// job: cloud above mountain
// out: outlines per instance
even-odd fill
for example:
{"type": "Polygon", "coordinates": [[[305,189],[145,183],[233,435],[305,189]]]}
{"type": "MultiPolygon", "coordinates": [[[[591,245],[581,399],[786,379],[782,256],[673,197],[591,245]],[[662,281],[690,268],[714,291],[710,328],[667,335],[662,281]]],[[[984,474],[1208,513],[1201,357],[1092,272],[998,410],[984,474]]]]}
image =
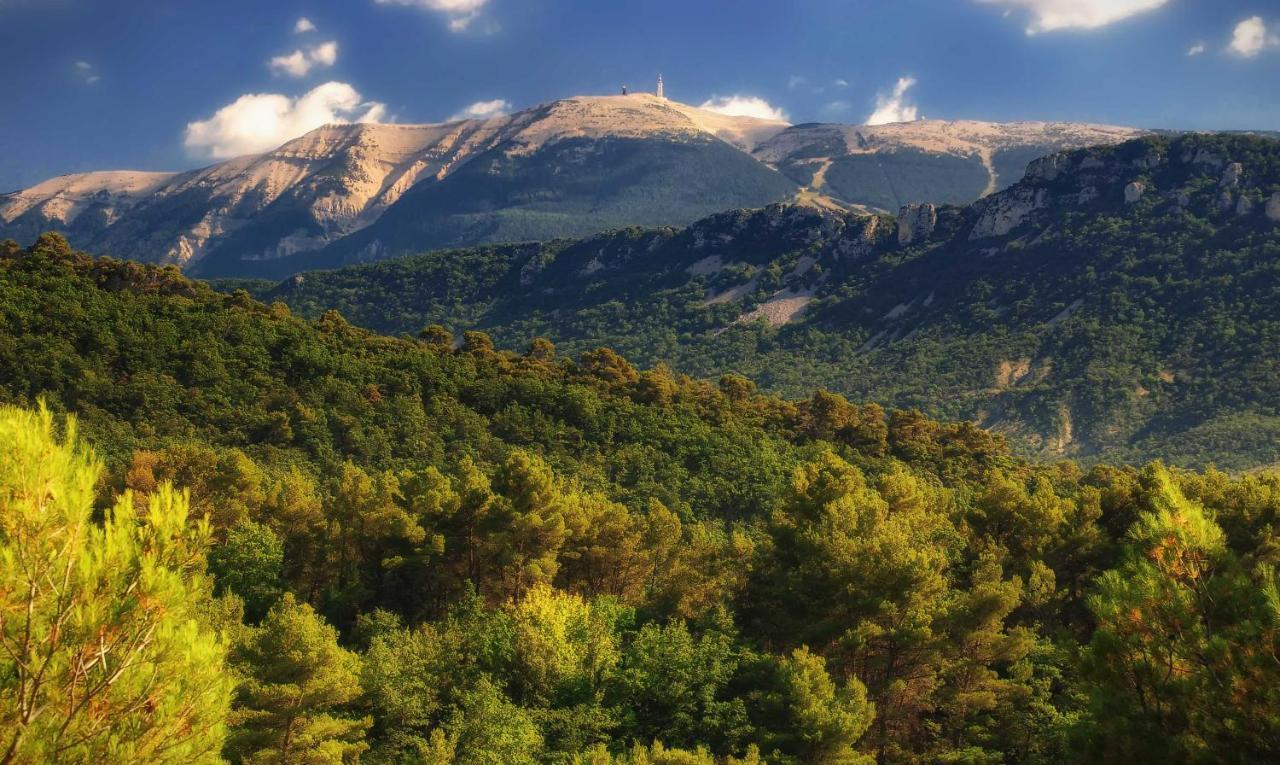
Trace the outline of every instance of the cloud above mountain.
{"type": "Polygon", "coordinates": [[[466,30],[479,15],[482,8],[487,4],[488,0],[374,0],[378,5],[396,5],[417,7],[442,14],[448,19],[449,29],[454,32],[461,32],[466,30]]]}
{"type": "Polygon", "coordinates": [[[713,96],[701,104],[699,108],[710,111],[730,116],[745,116],[768,120],[788,122],[789,118],[786,112],[780,108],[772,105],[761,97],[734,94],[729,96],[713,96]]]}
{"type": "Polygon", "coordinates": [[[877,125],[900,122],[908,122],[918,120],[918,107],[908,99],[908,91],[918,83],[914,77],[900,77],[889,95],[882,93],[876,96],[875,108],[871,115],[864,121],[866,125],[877,125]]]}
{"type": "Polygon", "coordinates": [[[295,34],[301,34],[311,32],[315,32],[317,28],[309,18],[305,17],[301,17],[295,22],[294,31],[295,34]]]}
{"type": "Polygon", "coordinates": [[[1030,14],[1030,20],[1024,30],[1030,35],[1061,30],[1100,28],[1165,6],[1169,0],[977,0],[977,2],[1006,8],[1006,15],[1020,10],[1030,14]]]}
{"type": "Polygon", "coordinates": [[[449,121],[473,119],[487,119],[505,115],[510,113],[512,109],[511,103],[503,99],[495,99],[486,101],[477,101],[450,116],[449,121]]]}
{"type": "Polygon", "coordinates": [[[337,41],[327,41],[304,50],[298,49],[287,55],[276,56],[269,61],[269,67],[275,74],[284,74],[295,77],[304,77],[314,69],[331,67],[337,62],[337,41]]]}
{"type": "Polygon", "coordinates": [[[185,130],[184,145],[193,156],[220,159],[266,151],[318,127],[329,123],[380,122],[387,110],[383,104],[364,100],[360,93],[348,83],[327,82],[298,97],[291,97],[280,94],[246,94],[216,111],[210,118],[189,123],[185,130]]]}

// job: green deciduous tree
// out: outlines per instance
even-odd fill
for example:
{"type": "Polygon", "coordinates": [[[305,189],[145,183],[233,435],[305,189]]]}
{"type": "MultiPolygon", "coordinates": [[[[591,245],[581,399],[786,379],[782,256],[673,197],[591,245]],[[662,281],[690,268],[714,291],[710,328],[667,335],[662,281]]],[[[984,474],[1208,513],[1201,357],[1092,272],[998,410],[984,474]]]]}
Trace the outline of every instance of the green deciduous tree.
{"type": "Polygon", "coordinates": [[[711,745],[720,751],[735,750],[751,732],[743,699],[730,697],[727,687],[737,673],[741,659],[731,627],[708,630],[695,638],[682,620],[675,620],[663,626],[653,623],[646,624],[637,632],[624,652],[620,666],[610,679],[610,699],[624,711],[623,728],[627,738],[642,741],[661,741],[680,746],[711,745]]]}
{"type": "Polygon", "coordinates": [[[437,735],[432,737],[432,748],[437,752],[447,746],[453,748],[455,765],[534,765],[539,762],[543,743],[537,727],[524,710],[509,701],[489,679],[483,678],[471,689],[463,694],[458,710],[446,726],[448,732],[445,745],[437,735]]]}
{"type": "Polygon", "coordinates": [[[279,538],[267,526],[247,520],[230,530],[224,543],[214,548],[209,555],[210,571],[214,576],[219,590],[225,589],[233,592],[244,601],[245,617],[254,624],[261,619],[283,592],[281,577],[284,560],[284,548],[279,538]]]}

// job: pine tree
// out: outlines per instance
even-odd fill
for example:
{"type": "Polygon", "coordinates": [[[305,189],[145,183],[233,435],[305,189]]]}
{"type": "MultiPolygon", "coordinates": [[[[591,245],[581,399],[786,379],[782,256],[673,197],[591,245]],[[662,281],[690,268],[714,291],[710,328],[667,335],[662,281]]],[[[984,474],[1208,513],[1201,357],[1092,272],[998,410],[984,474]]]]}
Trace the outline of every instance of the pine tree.
{"type": "Polygon", "coordinates": [[[870,726],[875,715],[874,705],[868,702],[865,687],[856,678],[851,678],[842,686],[838,686],[827,673],[824,660],[801,647],[780,662],[787,704],[790,714],[790,733],[801,756],[801,761],[815,765],[868,765],[874,761],[870,756],[859,753],[854,746],[870,726]]]}
{"type": "Polygon", "coordinates": [[[1092,684],[1092,747],[1104,758],[1143,762],[1220,762],[1225,753],[1238,762],[1274,762],[1280,747],[1280,678],[1280,603],[1274,571],[1266,564],[1249,571],[1226,543],[1224,532],[1197,503],[1187,498],[1167,470],[1156,465],[1144,475],[1152,511],[1141,514],[1128,533],[1129,544],[1121,567],[1102,574],[1088,603],[1099,624],[1086,654],[1084,668],[1092,684]]]}
{"type": "Polygon", "coordinates": [[[67,419],[65,440],[56,440],[52,415],[0,407],[0,763],[90,762],[219,763],[231,690],[223,671],[225,646],[200,619],[201,605],[209,603],[209,583],[203,572],[210,527],[188,519],[188,498],[165,485],[156,487],[144,512],[135,511],[130,494],[122,495],[100,526],[91,520],[99,466],[92,456],[76,444],[75,420],[67,419]]]}
{"type": "Polygon", "coordinates": [[[342,715],[341,708],[360,696],[360,658],[337,645],[337,631],[325,623],[307,604],[298,602],[288,593],[272,609],[237,655],[247,674],[234,715],[236,726],[229,750],[238,761],[258,765],[336,765],[354,760],[367,746],[362,738],[371,721],[342,715]]]}

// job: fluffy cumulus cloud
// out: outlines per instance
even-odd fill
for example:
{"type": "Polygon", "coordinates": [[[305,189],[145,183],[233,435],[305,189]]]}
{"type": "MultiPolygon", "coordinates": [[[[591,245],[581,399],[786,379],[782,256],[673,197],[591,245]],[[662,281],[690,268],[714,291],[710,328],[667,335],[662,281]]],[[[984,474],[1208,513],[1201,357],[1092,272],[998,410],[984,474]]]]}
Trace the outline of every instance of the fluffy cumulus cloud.
{"type": "Polygon", "coordinates": [[[917,82],[916,78],[908,77],[901,77],[896,83],[890,95],[882,93],[876,96],[875,108],[871,115],[864,121],[866,125],[879,125],[891,123],[915,121],[918,117],[918,107],[909,101],[908,92],[917,82]]]}
{"type": "Polygon", "coordinates": [[[304,77],[314,69],[331,67],[337,62],[337,41],[327,41],[305,50],[299,49],[290,54],[273,57],[269,62],[269,67],[277,74],[285,74],[295,77],[304,77]]]}
{"type": "Polygon", "coordinates": [[[1204,42],[1197,42],[1188,49],[1186,55],[1190,57],[1198,56],[1204,54],[1208,48],[1204,42]]]}
{"type": "Polygon", "coordinates": [[[357,90],[347,83],[328,81],[297,98],[279,94],[246,94],[220,109],[209,119],[188,123],[184,142],[188,151],[196,156],[220,159],[266,151],[325,124],[359,122],[378,122],[385,114],[385,105],[365,101],[357,90]]]}
{"type": "Polygon", "coordinates": [[[451,115],[449,121],[473,119],[487,119],[505,115],[511,112],[512,106],[508,101],[501,99],[495,99],[486,101],[478,101],[451,115]]]}
{"type": "Polygon", "coordinates": [[[1254,16],[1238,23],[1234,29],[1232,39],[1228,47],[1230,52],[1242,57],[1249,58],[1256,57],[1266,49],[1280,47],[1280,38],[1268,30],[1266,23],[1260,16],[1254,16]]]}
{"type": "Polygon", "coordinates": [[[412,6],[439,13],[445,16],[448,20],[449,28],[455,32],[464,32],[479,15],[482,8],[487,4],[488,0],[375,0],[377,4],[412,6]]]}
{"type": "Polygon", "coordinates": [[[1155,10],[1167,4],[1170,0],[977,0],[981,3],[1005,7],[1008,11],[1023,10],[1031,16],[1025,30],[1028,35],[1067,29],[1093,29],[1106,26],[1140,14],[1155,10]]]}
{"type": "Polygon", "coordinates": [[[317,29],[313,22],[309,19],[305,17],[300,17],[296,22],[294,28],[294,34],[301,34],[311,32],[315,32],[317,29]]]}
{"type": "Polygon", "coordinates": [[[730,96],[714,96],[700,105],[701,109],[731,116],[745,116],[777,121],[789,121],[788,115],[780,108],[773,106],[763,99],[755,96],[732,95],[730,96]]]}

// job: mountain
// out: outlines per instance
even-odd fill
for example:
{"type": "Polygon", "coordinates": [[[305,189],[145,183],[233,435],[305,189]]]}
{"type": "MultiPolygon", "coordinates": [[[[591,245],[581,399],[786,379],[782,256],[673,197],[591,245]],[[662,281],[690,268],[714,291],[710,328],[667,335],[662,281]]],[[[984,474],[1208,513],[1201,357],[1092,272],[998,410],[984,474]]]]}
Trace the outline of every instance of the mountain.
{"type": "Polygon", "coordinates": [[[797,185],[745,153],[760,138],[785,126],[751,118],[727,117],[644,95],[561,100],[508,118],[491,147],[474,153],[449,173],[421,179],[370,226],[321,250],[271,262],[244,263],[241,246],[227,245],[203,260],[195,271],[203,276],[266,273],[280,274],[422,251],[427,249],[495,241],[541,240],[559,236],[580,236],[624,225],[683,224],[723,208],[760,205],[792,195],[797,185]]]}
{"type": "Polygon", "coordinates": [[[800,184],[852,205],[890,212],[912,202],[965,204],[1017,183],[1030,161],[1061,150],[1113,144],[1137,137],[1142,132],[1128,128],[1063,122],[994,122],[921,120],[877,126],[855,126],[832,124],[808,124],[792,126],[759,145],[752,154],[800,184]]]}
{"type": "MultiPolygon", "coordinates": [[[[587,184],[609,181],[601,195],[636,193],[655,197],[652,211],[639,199],[638,220],[649,223],[681,219],[680,208],[697,201],[691,183],[701,186],[705,196],[689,220],[716,209],[747,203],[760,204],[787,196],[795,185],[742,153],[786,125],[744,117],[728,117],[645,96],[568,99],[505,117],[430,125],[334,125],[322,127],[265,154],[238,158],[204,169],[178,174],[114,172],[64,176],[0,198],[0,235],[28,240],[44,230],[62,230],[76,243],[123,258],[196,267],[205,264],[264,262],[315,249],[369,225],[421,180],[437,187],[464,168],[467,172],[442,190],[446,198],[459,186],[465,200],[484,208],[493,202],[476,196],[490,191],[483,182],[496,161],[535,165],[546,146],[556,150],[543,164],[553,175],[547,203],[554,213],[561,179],[587,184]],[[600,179],[579,170],[587,162],[595,174],[600,161],[616,161],[619,150],[634,159],[612,179],[600,179]],[[667,178],[661,172],[672,167],[697,166],[703,178],[667,178]],[[568,168],[550,168],[553,161],[568,161],[568,168]],[[595,148],[608,153],[591,161],[595,148]]],[[[606,215],[590,232],[628,221],[606,215]]],[[[565,233],[587,233],[581,226],[565,228],[565,233]]]]}
{"type": "Polygon", "coordinates": [[[0,236],[28,242],[44,230],[63,231],[76,245],[121,258],[173,264],[206,276],[272,276],[441,247],[586,235],[624,225],[684,225],[719,210],[767,204],[801,195],[835,205],[891,210],[906,201],[968,202],[1013,180],[1029,158],[1067,147],[1120,141],[1137,133],[1129,129],[1053,123],[952,123],[933,121],[884,126],[799,125],[721,114],[646,95],[567,98],[502,117],[427,125],[329,125],[267,152],[183,173],[100,172],[61,177],[0,197],[0,236]]]}
{"type": "Polygon", "coordinates": [[[296,277],[255,291],[312,317],[334,307],[356,323],[385,331],[415,332],[429,322],[489,332],[502,347],[520,348],[541,334],[572,354],[607,344],[646,365],[662,361],[691,374],[744,373],[769,390],[797,397],[821,385],[854,398],[975,422],[1007,434],[1023,452],[1042,456],[1166,461],[1244,469],[1280,461],[1280,209],[1280,141],[1244,136],[1146,137],[1115,146],[1058,153],[1032,163],[1023,181],[967,206],[910,205],[893,216],[856,214],[820,205],[789,204],[717,214],[684,228],[626,229],[582,240],[456,250],[296,277]]]}

